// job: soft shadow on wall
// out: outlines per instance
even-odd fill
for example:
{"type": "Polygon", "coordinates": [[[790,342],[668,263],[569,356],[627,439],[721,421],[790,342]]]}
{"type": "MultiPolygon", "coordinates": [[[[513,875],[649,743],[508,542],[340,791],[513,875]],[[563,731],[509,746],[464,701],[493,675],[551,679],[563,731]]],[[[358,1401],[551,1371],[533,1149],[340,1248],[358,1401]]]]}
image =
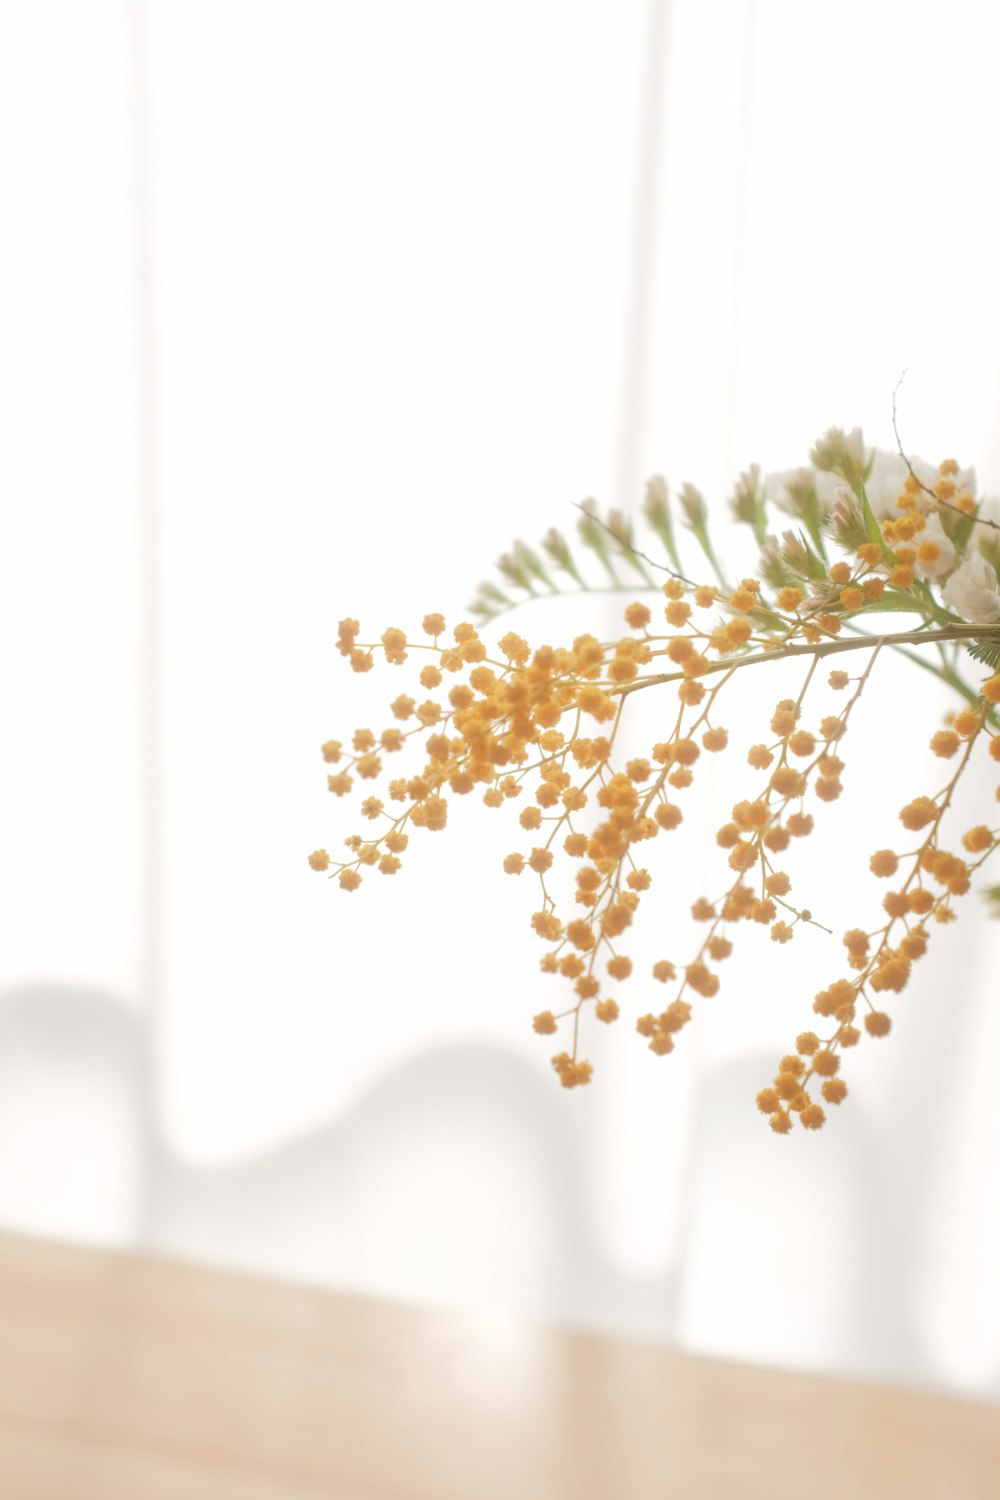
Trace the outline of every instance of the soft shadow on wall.
{"type": "MultiPolygon", "coordinates": [[[[748,1129],[745,1102],[769,1061],[762,1053],[716,1069],[703,1081],[696,1109],[693,1186],[678,1259],[664,1273],[642,1277],[617,1268],[594,1242],[585,1202],[586,1163],[550,1081],[502,1050],[477,1044],[446,1046],[410,1058],[371,1086],[344,1119],[241,1164],[212,1168],[192,1166],[163,1154],[149,1132],[141,1037],[132,1014],[106,993],[38,986],[8,993],[0,1003],[0,1220],[11,1229],[115,1246],[141,1245],[156,1252],[412,1302],[531,1317],[641,1338],[665,1339],[722,1356],[928,1385],[943,1383],[913,1321],[913,1287],[888,1252],[920,1236],[919,1214],[908,1225],[886,1184],[895,1174],[891,1141],[880,1152],[879,1134],[857,1100],[835,1136],[786,1142],[781,1175],[772,1172],[770,1135],[748,1129]],[[800,1271],[788,1276],[788,1240],[800,1271]]],[[[1000,1368],[979,1390],[1000,1395],[1000,1368]]]]}

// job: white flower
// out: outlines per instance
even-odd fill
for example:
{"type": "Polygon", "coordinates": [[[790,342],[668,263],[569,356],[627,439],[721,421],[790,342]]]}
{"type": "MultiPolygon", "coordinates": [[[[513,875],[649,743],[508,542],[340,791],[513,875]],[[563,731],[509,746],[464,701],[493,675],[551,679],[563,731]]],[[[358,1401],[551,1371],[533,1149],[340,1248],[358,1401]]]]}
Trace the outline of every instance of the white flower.
{"type": "Polygon", "coordinates": [[[956,488],[956,492],[960,494],[965,490],[974,500],[976,496],[976,487],[977,483],[975,466],[963,469],[951,476],[956,488]]]}
{"type": "MultiPolygon", "coordinates": [[[[872,453],[871,470],[865,482],[866,493],[873,512],[879,518],[891,517],[897,519],[900,513],[896,503],[909,476],[909,470],[901,454],[875,449],[872,453]]],[[[939,471],[918,457],[911,460],[914,473],[921,482],[931,490],[940,477],[939,471]]],[[[917,508],[924,509],[929,498],[921,492],[917,496],[917,508]]]]}
{"type": "Polygon", "coordinates": [[[954,545],[944,532],[938,512],[929,512],[924,519],[924,526],[914,539],[917,555],[913,563],[915,575],[919,578],[926,579],[942,578],[954,568],[958,560],[957,553],[954,545]],[[923,548],[928,542],[936,549],[936,555],[931,558],[923,557],[923,548]]]}
{"type": "Polygon", "coordinates": [[[983,497],[979,504],[977,514],[982,520],[996,524],[1000,524],[1000,497],[994,495],[983,497]]]}
{"type": "MultiPolygon", "coordinates": [[[[896,502],[911,472],[900,453],[874,449],[869,451],[871,470],[865,483],[866,491],[873,513],[880,518],[890,517],[897,518],[899,514],[896,502]]],[[[910,459],[914,475],[930,492],[941,479],[941,471],[917,456],[910,459]]],[[[974,467],[959,471],[950,477],[955,486],[955,493],[968,492],[974,499],[976,488],[976,477],[974,467]]],[[[916,493],[916,506],[919,511],[926,511],[933,503],[930,496],[922,490],[916,493]]]]}
{"type": "Polygon", "coordinates": [[[983,557],[973,557],[963,563],[954,571],[942,590],[942,598],[947,606],[968,621],[978,624],[988,624],[1000,621],[1000,586],[995,571],[983,557]]]}

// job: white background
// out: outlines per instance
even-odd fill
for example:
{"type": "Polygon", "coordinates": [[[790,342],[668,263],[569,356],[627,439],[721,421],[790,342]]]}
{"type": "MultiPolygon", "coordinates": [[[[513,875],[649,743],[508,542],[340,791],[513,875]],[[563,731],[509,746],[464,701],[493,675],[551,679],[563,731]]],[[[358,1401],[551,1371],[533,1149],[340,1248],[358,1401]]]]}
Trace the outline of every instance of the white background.
{"type": "MultiPolygon", "coordinates": [[[[933,462],[952,453],[1000,491],[1000,282],[997,271],[995,62],[1000,24],[981,4],[527,2],[9,1],[0,7],[0,460],[4,723],[0,881],[0,1222],[13,1229],[155,1249],[389,1296],[529,1314],[745,1358],[1000,1394],[1000,1126],[993,1098],[998,940],[974,895],[899,1002],[894,1036],[851,1057],[849,1103],[818,1137],[772,1138],[752,1099],[809,1015],[812,992],[840,971],[837,939],[747,946],[672,1058],[653,1060],[627,1024],[593,1039],[594,1085],[563,1096],[529,1019],[545,1003],[527,892],[498,872],[519,831],[463,807],[445,839],[415,844],[404,875],[348,899],[307,869],[303,854],[353,828],[328,796],[317,745],[382,717],[402,674],[361,682],[335,654],[336,620],[356,614],[370,635],[440,608],[454,621],[512,538],[572,527],[574,500],[636,507],[650,472],[698,483],[721,516],[732,480],[750,461],[786,468],[834,421],[890,446],[891,393],[904,367],[903,437],[933,462]]],[[[839,932],[879,900],[866,861],[905,795],[929,789],[926,741],[946,705],[921,681],[888,671],[864,702],[845,796],[800,867],[811,905],[839,932]]],[[[566,601],[528,608],[511,622],[537,641],[613,626],[621,603],[566,601]]],[[[693,814],[663,913],[708,877],[710,846],[693,814]]],[[[758,739],[772,689],[757,688],[729,711],[758,739]]],[[[703,818],[726,805],[737,766],[705,786],[703,818]]]]}

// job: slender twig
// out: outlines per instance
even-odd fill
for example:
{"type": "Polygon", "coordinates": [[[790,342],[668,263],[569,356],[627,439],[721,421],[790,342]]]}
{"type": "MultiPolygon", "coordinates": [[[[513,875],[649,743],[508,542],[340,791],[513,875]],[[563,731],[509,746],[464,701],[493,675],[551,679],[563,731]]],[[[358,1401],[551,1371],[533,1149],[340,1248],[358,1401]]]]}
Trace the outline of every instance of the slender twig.
{"type": "MultiPolygon", "coordinates": [[[[663,564],[651,558],[628,541],[605,522],[595,510],[590,510],[582,502],[574,502],[575,506],[589,520],[593,521],[611,536],[618,546],[647,563],[653,568],[666,573],[671,577],[693,588],[696,586],[693,581],[663,564]]],[[[621,586],[627,589],[627,585],[621,586]]]]}
{"type": "MultiPolygon", "coordinates": [[[[915,645],[939,641],[1000,640],[1000,626],[980,626],[968,624],[955,624],[930,631],[921,629],[884,635],[863,635],[849,640],[841,639],[787,646],[746,655],[737,659],[725,658],[707,665],[699,675],[704,676],[719,672],[808,654],[820,658],[860,649],[881,649],[888,646],[915,645]]],[[[682,670],[643,678],[622,686],[607,689],[608,696],[625,696],[634,691],[650,686],[683,680],[687,674],[682,670]]]]}
{"type": "Polygon", "coordinates": [[[905,368],[893,390],[892,403],[892,424],[899,454],[907,468],[910,475],[919,487],[935,504],[951,511],[967,521],[986,526],[991,529],[1000,531],[1000,524],[984,517],[969,513],[948,501],[942,499],[917,477],[909,458],[904,451],[897,424],[897,393],[907,373],[905,368]]]}

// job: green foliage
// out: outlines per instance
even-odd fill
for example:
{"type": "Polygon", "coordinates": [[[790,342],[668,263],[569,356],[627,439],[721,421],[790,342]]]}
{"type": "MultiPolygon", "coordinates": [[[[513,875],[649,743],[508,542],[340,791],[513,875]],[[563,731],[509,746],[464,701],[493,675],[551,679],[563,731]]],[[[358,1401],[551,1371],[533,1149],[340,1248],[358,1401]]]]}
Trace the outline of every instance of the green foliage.
{"type": "Polygon", "coordinates": [[[970,656],[993,671],[1000,671],[1000,639],[995,638],[983,637],[965,643],[966,650],[970,656]]]}
{"type": "Polygon", "coordinates": [[[643,504],[643,512],[646,520],[661,542],[675,571],[680,575],[682,568],[674,537],[667,484],[662,476],[654,476],[648,483],[643,504]]]}
{"type": "Polygon", "coordinates": [[[737,522],[749,526],[753,533],[758,548],[763,548],[767,538],[766,497],[761,470],[758,465],[754,465],[740,477],[730,502],[730,507],[737,522]]]}

